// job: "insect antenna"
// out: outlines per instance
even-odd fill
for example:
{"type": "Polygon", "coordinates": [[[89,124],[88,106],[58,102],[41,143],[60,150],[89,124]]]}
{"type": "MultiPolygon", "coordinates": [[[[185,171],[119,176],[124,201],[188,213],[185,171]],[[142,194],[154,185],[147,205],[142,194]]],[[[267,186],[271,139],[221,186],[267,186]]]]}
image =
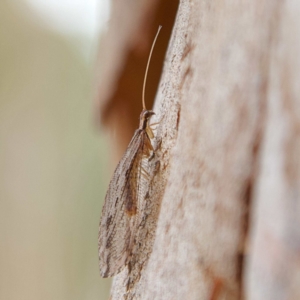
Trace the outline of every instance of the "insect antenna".
{"type": "Polygon", "coordinates": [[[142,100],[143,110],[146,110],[145,101],[145,91],[147,76],[150,62],[152,54],[157,38],[162,27],[161,25],[160,25],[156,34],[154,41],[153,41],[149,56],[146,68],[144,79],[143,85],[142,100]]]}

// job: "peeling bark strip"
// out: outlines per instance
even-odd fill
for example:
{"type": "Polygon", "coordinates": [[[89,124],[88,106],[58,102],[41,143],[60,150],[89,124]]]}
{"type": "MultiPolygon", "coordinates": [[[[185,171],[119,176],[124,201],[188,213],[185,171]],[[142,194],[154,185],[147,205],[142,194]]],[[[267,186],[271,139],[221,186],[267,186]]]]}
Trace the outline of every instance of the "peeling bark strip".
{"type": "Polygon", "coordinates": [[[300,87],[300,1],[249,0],[239,1],[197,0],[193,1],[181,0],[167,55],[154,109],[161,121],[156,132],[156,141],[162,140],[152,167],[156,175],[150,183],[146,203],[149,213],[144,219],[156,230],[141,233],[138,253],[147,253],[145,261],[136,254],[133,267],[129,271],[125,270],[115,277],[112,290],[112,299],[121,299],[256,300],[300,300],[300,265],[299,261],[300,245],[300,87]],[[132,288],[126,289],[133,282],[132,288]]]}

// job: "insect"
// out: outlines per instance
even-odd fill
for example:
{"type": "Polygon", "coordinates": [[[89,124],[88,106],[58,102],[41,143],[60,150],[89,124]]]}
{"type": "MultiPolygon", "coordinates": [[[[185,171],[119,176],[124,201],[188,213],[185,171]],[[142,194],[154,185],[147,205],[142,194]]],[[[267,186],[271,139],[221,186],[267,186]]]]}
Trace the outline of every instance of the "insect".
{"type": "Polygon", "coordinates": [[[137,233],[138,227],[142,219],[142,210],[147,190],[147,185],[149,181],[149,160],[154,152],[151,140],[155,137],[149,123],[150,119],[155,113],[151,110],[147,110],[145,104],[145,90],[147,75],[152,54],[155,43],[161,28],[160,26],[154,39],[150,52],[145,73],[143,86],[142,101],[143,109],[140,115],[140,119],[139,128],[135,131],[134,135],[123,156],[115,170],[107,191],[103,208],[99,229],[98,245],[99,249],[99,261],[100,273],[102,277],[110,277],[117,274],[130,262],[130,258],[135,242],[135,237],[137,233]]]}

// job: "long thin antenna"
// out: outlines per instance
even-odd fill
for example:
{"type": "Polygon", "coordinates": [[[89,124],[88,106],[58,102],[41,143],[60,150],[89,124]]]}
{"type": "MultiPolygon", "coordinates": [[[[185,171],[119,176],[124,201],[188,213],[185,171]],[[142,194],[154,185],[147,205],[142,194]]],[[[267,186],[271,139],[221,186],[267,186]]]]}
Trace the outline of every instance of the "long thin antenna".
{"type": "Polygon", "coordinates": [[[143,106],[143,110],[146,110],[145,101],[145,91],[147,76],[150,62],[152,54],[157,38],[162,27],[163,26],[159,26],[159,27],[153,42],[152,45],[149,56],[145,73],[143,85],[142,102],[143,106]]]}

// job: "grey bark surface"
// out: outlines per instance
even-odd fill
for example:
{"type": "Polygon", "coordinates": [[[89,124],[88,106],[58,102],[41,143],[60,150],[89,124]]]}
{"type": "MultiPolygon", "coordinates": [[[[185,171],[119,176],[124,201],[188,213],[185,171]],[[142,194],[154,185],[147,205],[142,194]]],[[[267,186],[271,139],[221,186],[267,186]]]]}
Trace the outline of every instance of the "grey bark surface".
{"type": "Polygon", "coordinates": [[[300,3],[296,1],[192,1],[182,0],[179,7],[154,108],[160,122],[157,129],[155,143],[159,146],[148,200],[154,205],[149,210],[150,220],[149,233],[145,238],[144,261],[140,264],[136,262],[138,275],[133,276],[134,283],[128,291],[128,278],[131,272],[126,269],[115,277],[112,292],[112,299],[263,299],[300,299],[300,265],[299,261],[300,245],[300,83],[300,3]]]}

